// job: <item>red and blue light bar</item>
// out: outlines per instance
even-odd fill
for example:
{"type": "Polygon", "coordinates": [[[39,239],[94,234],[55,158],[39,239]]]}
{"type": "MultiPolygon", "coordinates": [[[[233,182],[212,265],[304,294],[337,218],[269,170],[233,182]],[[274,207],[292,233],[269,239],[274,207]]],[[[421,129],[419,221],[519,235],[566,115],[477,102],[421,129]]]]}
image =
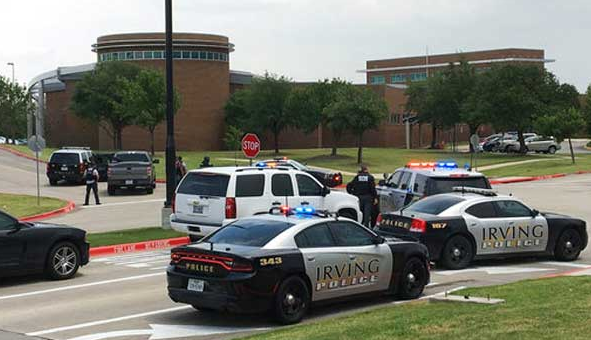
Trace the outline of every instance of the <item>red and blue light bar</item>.
{"type": "Polygon", "coordinates": [[[438,161],[436,162],[410,162],[406,164],[407,169],[408,168],[421,169],[457,169],[458,167],[457,163],[454,161],[438,161]]]}

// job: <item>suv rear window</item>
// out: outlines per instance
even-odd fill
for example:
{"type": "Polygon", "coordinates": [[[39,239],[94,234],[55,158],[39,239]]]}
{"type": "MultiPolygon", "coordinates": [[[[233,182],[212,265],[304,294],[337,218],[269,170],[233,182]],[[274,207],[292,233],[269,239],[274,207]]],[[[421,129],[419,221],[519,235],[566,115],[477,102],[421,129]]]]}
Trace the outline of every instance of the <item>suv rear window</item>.
{"type": "Polygon", "coordinates": [[[259,219],[249,219],[247,220],[238,220],[220,229],[209,237],[205,238],[203,242],[219,243],[245,246],[262,247],[282,232],[295,224],[285,221],[274,221],[259,219]]]}
{"type": "Polygon", "coordinates": [[[123,153],[121,154],[117,154],[113,157],[113,161],[116,162],[149,162],[149,160],[146,154],[140,153],[123,153]]]}
{"type": "Polygon", "coordinates": [[[55,153],[51,156],[50,163],[67,164],[77,164],[80,162],[80,158],[78,154],[76,153],[55,153]]]}
{"type": "Polygon", "coordinates": [[[222,197],[226,196],[227,189],[230,176],[226,175],[200,172],[189,172],[180,183],[177,192],[178,194],[199,195],[204,195],[222,197]]]}
{"type": "Polygon", "coordinates": [[[236,197],[255,197],[263,195],[264,187],[265,176],[262,174],[257,174],[255,175],[241,175],[236,177],[236,197]]]}
{"type": "Polygon", "coordinates": [[[456,177],[458,178],[450,177],[439,178],[437,177],[431,177],[427,187],[428,195],[433,195],[443,193],[447,193],[452,192],[453,187],[458,187],[462,186],[486,189],[490,189],[487,180],[483,177],[456,177]]]}
{"type": "Polygon", "coordinates": [[[441,195],[439,196],[430,196],[420,200],[409,206],[405,211],[411,211],[415,212],[428,214],[437,215],[449,208],[465,200],[464,198],[456,196],[446,195],[441,195]]]}

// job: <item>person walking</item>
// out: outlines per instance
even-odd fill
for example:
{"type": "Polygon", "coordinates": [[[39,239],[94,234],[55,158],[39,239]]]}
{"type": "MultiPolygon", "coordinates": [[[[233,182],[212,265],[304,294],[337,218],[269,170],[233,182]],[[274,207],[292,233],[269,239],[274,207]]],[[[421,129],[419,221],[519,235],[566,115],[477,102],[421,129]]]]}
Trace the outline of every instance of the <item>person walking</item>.
{"type": "Polygon", "coordinates": [[[92,189],[94,196],[96,206],[101,204],[99,200],[98,191],[98,186],[99,174],[94,161],[93,159],[89,164],[85,172],[86,190],[84,207],[89,205],[89,198],[90,192],[92,189]]]}
{"type": "Polygon", "coordinates": [[[182,157],[178,155],[176,162],[175,161],[176,179],[176,183],[178,184],[187,172],[187,166],[185,162],[183,162],[182,157]]]}
{"type": "Polygon", "coordinates": [[[358,197],[359,199],[360,209],[363,215],[362,224],[370,228],[371,228],[372,218],[372,214],[377,203],[377,193],[376,189],[375,178],[370,174],[367,166],[362,165],[360,170],[353,180],[347,184],[347,192],[358,197]]]}

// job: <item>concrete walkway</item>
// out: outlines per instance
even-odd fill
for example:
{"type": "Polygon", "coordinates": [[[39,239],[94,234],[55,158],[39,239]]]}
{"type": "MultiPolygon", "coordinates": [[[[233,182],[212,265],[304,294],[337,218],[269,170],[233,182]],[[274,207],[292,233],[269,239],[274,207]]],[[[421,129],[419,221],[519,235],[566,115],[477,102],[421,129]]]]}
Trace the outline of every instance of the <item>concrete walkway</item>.
{"type": "Polygon", "coordinates": [[[501,168],[505,167],[518,165],[532,163],[544,161],[549,161],[557,159],[555,158],[549,158],[547,159],[536,159],[520,161],[502,163],[484,166],[481,166],[477,167],[478,172],[479,171],[483,171],[501,168]]]}

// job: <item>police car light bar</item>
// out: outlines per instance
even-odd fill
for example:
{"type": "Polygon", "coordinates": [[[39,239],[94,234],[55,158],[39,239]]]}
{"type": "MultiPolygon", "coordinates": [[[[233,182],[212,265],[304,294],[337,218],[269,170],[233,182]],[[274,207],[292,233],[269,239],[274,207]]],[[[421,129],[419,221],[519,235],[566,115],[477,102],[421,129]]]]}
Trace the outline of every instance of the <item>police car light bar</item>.
{"type": "Polygon", "coordinates": [[[458,167],[457,163],[454,161],[439,161],[435,162],[410,162],[406,164],[406,167],[410,168],[423,169],[457,169],[458,167]]]}
{"type": "Polygon", "coordinates": [[[453,192],[470,193],[477,194],[485,196],[497,196],[497,194],[494,190],[490,189],[486,189],[470,187],[466,187],[456,186],[458,187],[453,187],[452,190],[453,192]]]}

